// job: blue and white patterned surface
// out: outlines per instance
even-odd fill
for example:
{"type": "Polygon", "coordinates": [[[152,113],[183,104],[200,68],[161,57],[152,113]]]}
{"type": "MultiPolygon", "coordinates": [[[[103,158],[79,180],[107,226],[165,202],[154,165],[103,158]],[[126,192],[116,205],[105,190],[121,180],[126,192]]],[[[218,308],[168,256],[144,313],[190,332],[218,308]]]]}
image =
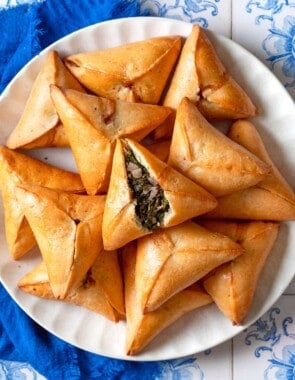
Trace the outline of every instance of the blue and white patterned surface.
{"type": "Polygon", "coordinates": [[[3,380],[46,380],[43,376],[38,373],[27,363],[7,361],[8,360],[0,360],[0,379],[3,380]]]}
{"type": "MultiPolygon", "coordinates": [[[[178,19],[199,24],[232,38],[260,58],[275,74],[294,98],[295,94],[295,0],[165,0],[140,0],[140,15],[151,15],[178,19]]],[[[159,373],[157,379],[204,380],[214,380],[218,378],[224,380],[274,379],[287,380],[295,379],[295,284],[294,281],[272,309],[246,330],[231,340],[209,351],[187,358],[169,361],[159,362],[159,373]]],[[[21,380],[44,379],[27,363],[11,362],[0,359],[0,380],[17,379],[21,380]]],[[[0,8],[12,6],[33,0],[0,0],[0,8]]]]}
{"type": "Polygon", "coordinates": [[[295,11],[295,0],[263,0],[259,1],[255,0],[250,0],[241,5],[241,1],[234,2],[233,5],[233,30],[232,38],[247,48],[260,58],[274,73],[281,81],[294,99],[295,93],[295,11]],[[239,23],[234,21],[239,19],[239,23]],[[243,32],[247,29],[247,33],[243,32]]]}
{"type": "Polygon", "coordinates": [[[205,0],[201,1],[185,0],[181,1],[175,0],[166,1],[148,0],[141,0],[141,14],[147,16],[156,16],[172,18],[192,23],[197,23],[206,29],[208,26],[208,16],[218,16],[218,6],[221,0],[205,0]]]}

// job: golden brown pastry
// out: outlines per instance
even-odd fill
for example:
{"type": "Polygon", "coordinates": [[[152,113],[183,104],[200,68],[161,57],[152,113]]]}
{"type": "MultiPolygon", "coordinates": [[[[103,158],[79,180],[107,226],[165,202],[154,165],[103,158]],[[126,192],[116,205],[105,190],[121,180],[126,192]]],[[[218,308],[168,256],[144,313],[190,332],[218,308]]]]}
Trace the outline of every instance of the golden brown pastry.
{"type": "Polygon", "coordinates": [[[193,25],[191,33],[186,40],[170,85],[164,100],[164,105],[177,109],[182,99],[186,97],[196,104],[202,113],[209,119],[215,118],[220,119],[234,119],[243,118],[256,115],[257,111],[249,97],[245,92],[232,77],[224,66],[217,54],[215,49],[203,29],[197,25],[193,25]]]}
{"type": "Polygon", "coordinates": [[[150,235],[138,239],[137,257],[136,266],[136,287],[139,300],[142,310],[146,312],[155,310],[175,294],[199,280],[215,268],[227,262],[232,260],[244,252],[243,248],[227,236],[217,233],[213,233],[195,223],[189,221],[176,226],[159,230],[150,235]]]}
{"type": "Polygon", "coordinates": [[[148,145],[146,145],[147,149],[151,152],[162,161],[167,162],[169,157],[170,146],[171,144],[171,140],[163,140],[163,141],[156,142],[158,141],[152,143],[148,145]]]}
{"type": "Polygon", "coordinates": [[[212,218],[230,218],[279,221],[295,219],[295,196],[294,192],[272,161],[257,130],[250,121],[238,120],[231,127],[228,135],[230,138],[243,146],[265,162],[270,165],[271,171],[269,175],[256,185],[247,189],[219,198],[218,207],[206,216],[212,218]]]}
{"type": "Polygon", "coordinates": [[[79,80],[83,85],[97,95],[113,99],[119,99],[127,101],[154,104],[158,103],[169,76],[179,55],[181,47],[181,38],[178,36],[167,36],[148,39],[106,49],[98,51],[81,53],[69,56],[64,62],[69,69],[79,80]]]}
{"type": "Polygon", "coordinates": [[[214,197],[198,185],[167,165],[156,157],[148,150],[138,143],[129,139],[117,140],[116,148],[114,154],[110,183],[107,195],[102,228],[104,245],[105,249],[116,249],[137,238],[150,233],[158,228],[167,227],[178,224],[195,216],[205,213],[207,209],[211,210],[217,205],[214,197]]]}
{"type": "Polygon", "coordinates": [[[35,147],[54,146],[68,146],[68,140],[65,134],[61,123],[50,96],[50,84],[55,84],[64,88],[71,88],[80,91],[85,92],[82,86],[72,75],[64,65],[56,51],[50,51],[35,81],[21,117],[17,125],[8,138],[6,145],[11,149],[22,148],[30,149],[35,147]]]}
{"type": "Polygon", "coordinates": [[[5,233],[9,252],[13,259],[19,259],[36,244],[34,236],[17,200],[15,193],[16,186],[20,184],[33,183],[50,188],[77,193],[81,193],[85,191],[79,175],[44,163],[21,153],[0,146],[0,186],[3,200],[5,219],[5,233]]]}
{"type": "Polygon", "coordinates": [[[202,225],[215,232],[225,234],[234,240],[239,242],[245,250],[245,253],[219,268],[207,277],[203,283],[204,286],[222,312],[235,324],[242,324],[248,313],[251,307],[254,296],[261,271],[278,235],[279,223],[257,221],[249,222],[203,221],[202,225]]]}
{"type": "Polygon", "coordinates": [[[169,108],[153,105],[149,105],[137,103],[133,103],[109,99],[81,93],[73,90],[62,90],[55,86],[51,86],[51,95],[56,108],[69,138],[70,145],[74,155],[79,172],[88,194],[93,195],[107,191],[111,167],[115,138],[128,136],[136,140],[141,140],[157,126],[163,122],[172,112],[169,108]]]}
{"type": "Polygon", "coordinates": [[[167,327],[187,313],[193,310],[211,303],[213,299],[199,286],[194,284],[175,295],[161,307],[154,311],[149,313],[143,314],[141,308],[137,295],[135,283],[136,247],[136,243],[133,242],[123,248],[123,266],[125,285],[126,319],[127,319],[126,349],[127,355],[134,355],[140,351],[156,336],[167,327]]]}
{"type": "MultiPolygon", "coordinates": [[[[123,284],[121,272],[116,251],[103,251],[97,258],[81,283],[69,294],[65,297],[64,301],[81,306],[98,313],[115,322],[125,318],[125,312],[123,288],[123,284]]],[[[46,265],[43,261],[35,267],[18,281],[18,287],[25,292],[42,298],[55,299],[51,289],[46,265]]]]}
{"type": "Polygon", "coordinates": [[[266,177],[270,170],[269,165],[262,161],[253,154],[238,144],[234,142],[213,126],[206,120],[190,100],[184,98],[178,108],[176,118],[170,150],[168,164],[198,183],[214,195],[219,197],[254,185],[266,177]]]}
{"type": "Polygon", "coordinates": [[[57,191],[39,186],[19,185],[15,190],[18,201],[31,227],[39,247],[41,254],[46,265],[51,286],[55,298],[63,299],[78,285],[103,249],[101,230],[103,210],[104,210],[105,196],[97,196],[79,195],[57,191]]]}
{"type": "Polygon", "coordinates": [[[165,122],[158,126],[155,130],[150,133],[151,137],[153,140],[166,139],[170,139],[172,135],[175,121],[176,114],[176,110],[169,108],[173,111],[170,117],[165,120],[165,122]]]}

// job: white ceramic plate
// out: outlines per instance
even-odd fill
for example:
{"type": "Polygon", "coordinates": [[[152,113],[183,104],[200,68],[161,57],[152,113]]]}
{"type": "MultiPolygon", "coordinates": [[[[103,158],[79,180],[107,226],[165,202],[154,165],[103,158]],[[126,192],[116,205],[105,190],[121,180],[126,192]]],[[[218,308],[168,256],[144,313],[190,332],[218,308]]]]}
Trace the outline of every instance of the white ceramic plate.
{"type": "MultiPolygon", "coordinates": [[[[124,349],[125,345],[125,322],[115,324],[85,309],[60,302],[44,300],[26,294],[17,289],[17,281],[39,261],[37,249],[20,261],[12,261],[7,251],[4,235],[3,216],[3,208],[1,204],[0,215],[2,221],[0,229],[0,278],[9,293],[25,312],[46,329],[69,343],[89,351],[107,356],[132,360],[160,360],[176,358],[203,351],[231,338],[257,319],[272,306],[288,285],[294,275],[295,249],[295,225],[291,223],[282,224],[279,237],[263,271],[251,311],[243,326],[235,327],[212,305],[187,315],[163,332],[140,354],[134,357],[126,357],[124,349]]],[[[210,33],[211,38],[229,71],[248,92],[261,110],[261,116],[254,119],[273,159],[294,188],[295,178],[292,168],[295,162],[295,114],[293,101],[280,83],[264,65],[246,50],[230,40],[210,33]]],[[[160,35],[179,35],[186,36],[190,33],[191,25],[186,23],[169,19],[151,18],[130,18],[101,23],[81,30],[70,35],[53,44],[23,68],[4,92],[0,102],[0,143],[4,144],[9,134],[17,123],[36,75],[49,50],[55,49],[63,56],[83,51],[99,49],[160,35]]],[[[29,153],[38,158],[67,169],[76,170],[70,151],[61,149],[44,149],[29,153]]]]}

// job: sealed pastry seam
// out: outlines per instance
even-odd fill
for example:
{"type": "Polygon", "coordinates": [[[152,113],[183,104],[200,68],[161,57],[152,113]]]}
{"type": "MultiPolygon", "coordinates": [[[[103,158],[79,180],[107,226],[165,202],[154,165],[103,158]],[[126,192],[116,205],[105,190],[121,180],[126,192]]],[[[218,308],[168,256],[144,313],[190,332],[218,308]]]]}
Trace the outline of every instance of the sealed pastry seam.
{"type": "Polygon", "coordinates": [[[17,187],[17,196],[25,215],[28,220],[33,231],[40,249],[41,253],[46,265],[54,296],[61,299],[65,298],[70,291],[80,282],[102,249],[101,224],[105,196],[92,197],[85,195],[78,195],[55,191],[38,186],[27,186],[22,185],[17,187]]]}
{"type": "MultiPolygon", "coordinates": [[[[158,289],[153,286],[149,290],[146,294],[146,298],[142,300],[142,307],[143,313],[147,313],[157,309],[157,307],[161,307],[158,305],[155,309],[154,300],[150,304],[150,300],[154,298],[154,292],[158,293],[158,289]]],[[[162,262],[162,266],[160,267],[158,272],[154,279],[154,284],[157,284],[157,282],[162,276],[167,277],[167,268],[171,262],[173,265],[174,254],[172,251],[166,258],[166,260],[162,262]]],[[[228,249],[227,252],[232,255],[241,255],[241,249],[228,249]]],[[[190,248],[192,249],[186,249],[182,252],[186,254],[191,254],[196,252],[196,249],[190,248]]],[[[224,252],[224,249],[210,249],[211,252],[221,253],[224,252]]],[[[179,290],[175,290],[173,295],[171,295],[168,299],[172,296],[183,290],[183,285],[179,290]]],[[[204,252],[205,255],[208,249],[198,249],[199,254],[200,253],[204,252]]],[[[182,254],[181,250],[177,250],[177,254],[182,254]]],[[[195,281],[201,280],[203,276],[199,276],[201,277],[195,281]]],[[[193,285],[190,282],[187,286],[193,285]]]]}
{"type": "Polygon", "coordinates": [[[172,70],[181,48],[181,36],[169,36],[152,38],[147,40],[130,43],[123,46],[116,46],[101,50],[71,55],[65,59],[65,64],[69,69],[85,86],[98,95],[102,95],[115,99],[124,99],[131,102],[140,102],[154,104],[158,103],[167,81],[168,77],[172,70]]]}
{"type": "Polygon", "coordinates": [[[134,140],[126,138],[117,140],[113,160],[112,169],[103,219],[103,237],[105,249],[118,249],[129,241],[151,233],[155,230],[172,226],[213,209],[217,204],[216,198],[203,188],[159,159],[143,146],[134,140]],[[128,171],[126,165],[126,155],[124,151],[124,146],[129,147],[133,153],[130,156],[129,171],[134,178],[128,178],[128,171]],[[138,197],[136,198],[130,186],[130,181],[134,187],[138,186],[138,197]],[[148,182],[148,187],[145,194],[143,190],[143,181],[148,182]],[[123,207],[125,210],[124,219],[121,211],[123,207]],[[147,220],[147,216],[152,217],[147,220]]]}
{"type": "MultiPolygon", "coordinates": [[[[249,236],[247,235],[243,238],[245,239],[240,239],[241,244],[243,245],[244,242],[251,242],[251,240],[255,240],[257,238],[262,237],[268,232],[274,231],[273,230],[276,225],[279,230],[280,225],[276,222],[272,222],[268,221],[266,222],[261,222],[264,223],[264,226],[261,226],[260,231],[253,233],[249,236]]],[[[255,223],[254,220],[253,223],[255,223]]],[[[257,221],[258,223],[260,222],[258,221],[257,221]]],[[[241,223],[243,223],[242,221],[241,223]]]]}
{"type": "Polygon", "coordinates": [[[6,145],[11,149],[21,148],[28,149],[36,147],[49,146],[53,143],[54,146],[68,146],[66,136],[59,130],[63,128],[50,96],[49,84],[54,83],[64,87],[70,87],[82,92],[86,91],[75,77],[70,73],[63,63],[56,51],[50,51],[34,82],[26,104],[18,123],[8,138],[6,145]]]}
{"type": "Polygon", "coordinates": [[[173,295],[197,281],[222,264],[230,261],[234,258],[243,254],[245,250],[238,244],[224,234],[217,233],[213,233],[193,222],[188,221],[179,225],[158,231],[151,235],[148,235],[138,240],[138,244],[136,268],[136,283],[139,294],[141,306],[144,312],[148,312],[154,310],[173,295]]]}
{"type": "MultiPolygon", "coordinates": [[[[288,203],[292,206],[295,207],[295,200],[294,201],[289,198],[288,198],[282,194],[276,191],[273,191],[273,190],[266,187],[265,187],[259,183],[255,186],[255,187],[264,191],[279,198],[288,203]]],[[[294,219],[295,217],[295,210],[294,212],[294,219]]],[[[295,197],[293,198],[295,199],[295,197]]]]}
{"type": "Polygon", "coordinates": [[[268,176],[271,170],[270,165],[266,163],[244,147],[233,141],[210,124],[202,115],[198,109],[188,98],[184,98],[177,109],[176,118],[172,139],[168,161],[169,164],[202,186],[216,196],[222,196],[252,186],[256,184],[268,176]]]}
{"type": "MultiPolygon", "coordinates": [[[[125,72],[121,75],[117,73],[110,73],[106,70],[97,69],[93,65],[89,64],[85,64],[84,67],[88,70],[110,76],[121,80],[123,85],[125,83],[126,87],[132,87],[132,81],[134,81],[143,77],[144,76],[156,66],[169,54],[171,50],[175,48],[175,45],[179,45],[179,41],[181,40],[181,37],[180,37],[176,39],[175,40],[169,49],[168,49],[161,55],[149,66],[145,68],[145,71],[136,75],[130,75],[130,73],[132,74],[132,67],[131,65],[129,70],[127,64],[125,67],[125,72]]],[[[79,67],[82,65],[78,63],[69,58],[67,59],[66,60],[67,64],[74,66],[79,67]]]]}
{"type": "Polygon", "coordinates": [[[253,116],[257,114],[257,110],[249,97],[246,93],[230,74],[222,62],[213,45],[208,37],[201,27],[195,24],[185,42],[183,47],[173,76],[163,103],[176,109],[184,97],[188,97],[191,101],[199,107],[201,112],[208,118],[213,119],[235,119],[243,117],[253,116]]]}
{"type": "MultiPolygon", "coordinates": [[[[118,294],[117,298],[120,302],[117,304],[111,302],[111,296],[105,288],[100,280],[99,272],[110,269],[99,257],[85,275],[85,276],[77,286],[62,300],[55,298],[51,288],[47,269],[44,261],[41,262],[21,278],[18,282],[18,287],[23,291],[36,296],[53,300],[60,302],[61,301],[72,303],[72,304],[85,307],[90,310],[100,314],[114,322],[118,322],[120,319],[124,319],[125,311],[120,308],[119,303],[123,303],[124,296],[122,287],[116,288],[117,283],[107,290],[111,292],[115,292],[118,294]]],[[[112,261],[108,253],[103,255],[106,257],[108,262],[112,261]]]]}

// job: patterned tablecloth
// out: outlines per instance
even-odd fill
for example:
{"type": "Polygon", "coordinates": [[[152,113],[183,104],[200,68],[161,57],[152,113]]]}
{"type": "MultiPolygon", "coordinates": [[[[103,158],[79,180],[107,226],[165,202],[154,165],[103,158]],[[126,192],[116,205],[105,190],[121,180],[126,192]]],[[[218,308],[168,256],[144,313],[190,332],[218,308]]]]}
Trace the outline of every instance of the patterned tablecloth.
{"type": "MultiPolygon", "coordinates": [[[[180,19],[189,22],[198,24],[233,39],[263,61],[274,73],[278,77],[292,97],[295,98],[295,0],[140,0],[140,15],[149,15],[180,19]]],[[[166,379],[246,380],[253,379],[295,379],[295,280],[291,284],[273,307],[256,322],[243,332],[231,340],[210,350],[188,358],[166,361],[161,364],[161,378],[166,379]]],[[[0,359],[0,379],[44,379],[27,363],[9,362],[0,359]]],[[[25,0],[0,0],[0,7],[12,6],[25,2],[25,0]]]]}

